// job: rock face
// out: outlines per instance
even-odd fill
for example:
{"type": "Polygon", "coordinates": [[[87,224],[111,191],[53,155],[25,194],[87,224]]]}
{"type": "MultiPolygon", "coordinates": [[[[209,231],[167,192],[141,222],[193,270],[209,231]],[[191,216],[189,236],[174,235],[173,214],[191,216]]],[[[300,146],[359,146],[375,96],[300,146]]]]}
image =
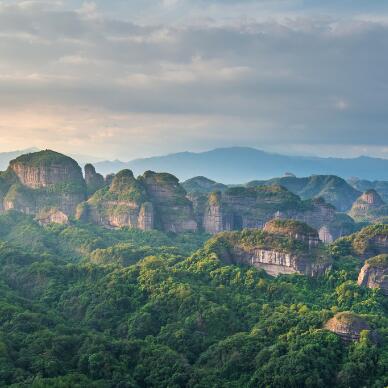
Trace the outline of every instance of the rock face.
{"type": "Polygon", "coordinates": [[[147,172],[136,180],[131,170],[123,170],[114,176],[111,185],[98,190],[87,202],[79,206],[77,213],[77,218],[86,221],[113,228],[122,227],[128,227],[146,230],[158,229],[177,233],[197,230],[191,202],[186,197],[186,193],[179,185],[178,179],[169,174],[159,174],[152,172],[147,172]]]}
{"type": "Polygon", "coordinates": [[[310,227],[297,221],[288,220],[286,221],[273,221],[267,225],[264,230],[245,230],[241,232],[225,232],[218,235],[212,240],[208,244],[209,249],[217,254],[221,260],[227,263],[242,264],[253,266],[257,268],[265,270],[268,274],[275,276],[282,274],[302,274],[313,277],[323,274],[327,269],[331,267],[331,261],[325,249],[318,239],[318,235],[316,231],[312,231],[310,227]],[[293,225],[296,230],[291,230],[293,225]]]}
{"type": "Polygon", "coordinates": [[[179,180],[173,175],[165,173],[156,173],[152,171],[147,171],[138,179],[143,185],[155,209],[155,219],[157,227],[165,231],[178,233],[197,230],[197,223],[195,219],[192,202],[186,198],[186,192],[179,184],[179,180]]]}
{"type": "Polygon", "coordinates": [[[12,209],[28,214],[37,214],[43,209],[50,208],[54,208],[68,216],[74,216],[77,205],[85,199],[86,188],[80,167],[74,160],[64,155],[48,150],[44,151],[23,155],[12,161],[6,173],[8,177],[7,180],[9,184],[3,194],[2,207],[4,211],[12,209]]]}
{"type": "Polygon", "coordinates": [[[77,213],[77,218],[107,227],[126,227],[137,228],[145,230],[153,229],[154,225],[154,213],[152,205],[147,204],[148,200],[147,194],[144,188],[135,178],[131,170],[123,170],[114,177],[110,187],[105,187],[97,191],[86,203],[79,206],[77,213]]]}
{"type": "Polygon", "coordinates": [[[212,193],[205,198],[203,194],[199,195],[191,194],[190,197],[193,201],[198,224],[208,233],[214,234],[222,231],[241,230],[245,228],[262,228],[270,219],[292,219],[304,222],[317,229],[326,226],[328,235],[326,241],[335,239],[343,235],[349,234],[354,231],[354,222],[349,216],[337,214],[334,208],[321,199],[317,199],[304,201],[281,186],[274,185],[272,186],[260,186],[253,188],[237,187],[228,189],[223,192],[212,193]]]}
{"type": "Polygon", "coordinates": [[[380,288],[383,294],[388,296],[388,254],[377,256],[366,261],[365,265],[361,269],[358,279],[358,285],[370,288],[380,288]]]}
{"type": "Polygon", "coordinates": [[[86,182],[87,192],[88,196],[89,196],[93,195],[96,191],[102,188],[106,185],[104,177],[100,174],[97,173],[93,165],[91,164],[86,164],[84,168],[85,174],[85,184],[86,182]]]}
{"type": "Polygon", "coordinates": [[[354,313],[348,312],[337,313],[333,318],[326,322],[325,327],[326,329],[335,333],[339,335],[345,342],[354,341],[358,341],[363,330],[369,330],[371,329],[368,323],[364,319],[354,313]]]}
{"type": "Polygon", "coordinates": [[[65,225],[69,224],[69,219],[67,215],[61,211],[57,209],[46,209],[41,211],[40,211],[38,215],[36,216],[36,220],[42,225],[47,225],[52,224],[52,223],[65,225]]]}
{"type": "Polygon", "coordinates": [[[378,221],[382,217],[388,217],[388,206],[384,202],[380,196],[376,191],[372,189],[367,191],[355,201],[349,213],[350,216],[355,220],[359,222],[371,222],[378,221]]]}

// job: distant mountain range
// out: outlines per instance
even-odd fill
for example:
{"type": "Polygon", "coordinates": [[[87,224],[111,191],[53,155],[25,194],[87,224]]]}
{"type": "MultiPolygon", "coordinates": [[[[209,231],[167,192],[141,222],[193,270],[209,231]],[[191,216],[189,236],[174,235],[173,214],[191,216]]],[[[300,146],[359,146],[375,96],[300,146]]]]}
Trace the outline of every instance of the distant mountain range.
{"type": "Polygon", "coordinates": [[[0,153],[0,171],[3,171],[7,169],[10,161],[18,157],[19,156],[24,154],[38,151],[38,149],[34,147],[26,149],[0,153]]]}
{"type": "Polygon", "coordinates": [[[97,171],[104,174],[115,172],[127,168],[133,170],[135,174],[141,174],[148,169],[158,172],[168,171],[183,180],[196,176],[205,176],[218,182],[227,183],[244,183],[252,180],[265,179],[282,176],[287,172],[300,176],[308,176],[316,174],[323,175],[337,175],[345,178],[354,177],[372,180],[388,180],[388,159],[382,159],[363,156],[351,159],[292,156],[271,153],[248,147],[232,147],[228,148],[221,148],[199,153],[185,152],[156,157],[133,160],[129,162],[115,161],[103,161],[95,164],[97,171]]]}
{"type": "MultiPolygon", "coordinates": [[[[94,163],[97,171],[103,174],[115,173],[123,169],[131,169],[135,175],[143,174],[144,171],[151,170],[158,172],[169,172],[175,175],[182,181],[197,176],[205,176],[218,182],[229,184],[237,184],[244,183],[254,180],[265,180],[275,177],[281,177],[287,172],[303,177],[314,175],[335,175],[345,178],[356,177],[369,180],[388,180],[388,159],[384,159],[361,156],[356,158],[331,158],[292,156],[271,153],[248,147],[231,147],[229,148],[220,148],[200,153],[184,152],[161,156],[138,159],[127,162],[118,160],[112,161],[102,161],[98,158],[82,155],[70,155],[82,165],[88,162],[94,163]]],[[[6,170],[9,161],[25,153],[37,151],[36,147],[24,150],[0,153],[0,170],[6,170]]]]}

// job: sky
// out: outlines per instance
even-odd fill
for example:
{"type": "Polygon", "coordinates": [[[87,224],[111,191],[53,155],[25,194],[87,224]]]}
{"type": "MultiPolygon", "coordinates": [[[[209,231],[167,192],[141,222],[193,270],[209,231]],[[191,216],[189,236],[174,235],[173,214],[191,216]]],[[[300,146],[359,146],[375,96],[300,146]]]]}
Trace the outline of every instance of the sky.
{"type": "Polygon", "coordinates": [[[61,0],[0,0],[0,152],[31,147],[48,148],[67,153],[93,155],[103,158],[129,160],[136,158],[183,151],[199,151],[228,146],[249,146],[280,153],[307,155],[348,157],[366,155],[388,158],[388,2],[380,0],[100,0],[93,1],[61,0]]]}

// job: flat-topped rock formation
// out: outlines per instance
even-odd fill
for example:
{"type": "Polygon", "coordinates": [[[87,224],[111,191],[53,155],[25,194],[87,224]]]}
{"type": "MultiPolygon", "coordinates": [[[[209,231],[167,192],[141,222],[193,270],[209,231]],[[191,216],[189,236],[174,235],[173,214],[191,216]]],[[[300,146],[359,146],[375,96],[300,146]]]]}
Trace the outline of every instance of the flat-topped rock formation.
{"type": "Polygon", "coordinates": [[[358,285],[365,287],[372,288],[380,288],[383,294],[388,296],[388,254],[384,254],[372,258],[366,261],[359,274],[358,281],[358,285]]]}
{"type": "Polygon", "coordinates": [[[50,150],[46,150],[21,156],[11,162],[7,172],[2,174],[2,188],[1,192],[2,211],[13,209],[28,214],[37,214],[43,209],[50,208],[54,208],[68,216],[74,215],[77,205],[85,199],[86,192],[86,188],[81,169],[76,161],[64,155],[50,150]]]}
{"type": "Polygon", "coordinates": [[[266,223],[263,230],[268,233],[281,236],[285,236],[295,240],[300,241],[308,245],[309,248],[316,247],[319,245],[320,241],[318,233],[316,230],[305,223],[299,221],[291,220],[281,220],[272,220],[266,223]]]}
{"type": "Polygon", "coordinates": [[[331,261],[322,243],[318,243],[318,235],[316,231],[312,232],[310,227],[296,221],[286,220],[288,221],[278,221],[275,228],[272,222],[265,230],[259,230],[247,229],[240,232],[224,232],[217,235],[208,243],[209,249],[214,251],[225,263],[250,265],[264,270],[270,275],[275,276],[282,274],[302,274],[313,277],[323,274],[327,269],[331,267],[331,261]]]}

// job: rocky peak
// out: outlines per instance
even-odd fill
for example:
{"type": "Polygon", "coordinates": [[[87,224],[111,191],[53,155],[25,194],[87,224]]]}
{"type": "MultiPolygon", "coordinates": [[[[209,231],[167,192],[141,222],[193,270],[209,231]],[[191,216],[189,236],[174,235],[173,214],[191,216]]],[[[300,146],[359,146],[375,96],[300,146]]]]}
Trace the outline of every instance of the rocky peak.
{"type": "Polygon", "coordinates": [[[325,327],[328,330],[335,333],[341,337],[345,342],[352,341],[358,341],[363,330],[371,330],[370,325],[363,318],[356,314],[349,312],[342,312],[337,314],[332,318],[326,322],[325,327]]]}
{"type": "Polygon", "coordinates": [[[12,209],[29,214],[37,214],[48,206],[55,208],[62,212],[67,216],[74,215],[77,205],[85,199],[86,192],[86,188],[81,169],[75,160],[54,151],[47,150],[23,155],[10,162],[10,165],[7,171],[8,175],[13,175],[12,183],[4,195],[3,202],[3,210],[7,210],[12,209]]]}
{"type": "Polygon", "coordinates": [[[88,196],[92,195],[93,194],[98,190],[105,186],[105,182],[104,177],[100,174],[96,172],[95,167],[91,164],[86,164],[84,168],[85,174],[85,181],[87,188],[88,196]]]}
{"type": "Polygon", "coordinates": [[[349,215],[357,221],[361,222],[366,221],[373,221],[377,219],[382,216],[388,216],[388,208],[378,193],[373,189],[367,191],[358,198],[354,203],[349,213],[349,215]]]}
{"type": "Polygon", "coordinates": [[[359,274],[358,281],[358,285],[370,288],[380,288],[383,294],[388,295],[388,254],[384,254],[372,258],[366,261],[359,274]]]}
{"type": "Polygon", "coordinates": [[[179,180],[173,175],[166,173],[158,173],[151,171],[146,171],[143,176],[139,177],[139,181],[143,184],[151,202],[153,203],[156,215],[155,222],[158,227],[163,230],[179,233],[180,232],[193,231],[197,231],[197,223],[195,219],[192,202],[186,197],[187,194],[183,187],[179,184],[179,180]]]}
{"type": "Polygon", "coordinates": [[[79,184],[83,186],[84,182],[81,169],[75,160],[62,154],[49,150],[23,155],[11,161],[9,167],[17,176],[22,184],[29,188],[35,189],[44,188],[61,184],[79,184]]]}

